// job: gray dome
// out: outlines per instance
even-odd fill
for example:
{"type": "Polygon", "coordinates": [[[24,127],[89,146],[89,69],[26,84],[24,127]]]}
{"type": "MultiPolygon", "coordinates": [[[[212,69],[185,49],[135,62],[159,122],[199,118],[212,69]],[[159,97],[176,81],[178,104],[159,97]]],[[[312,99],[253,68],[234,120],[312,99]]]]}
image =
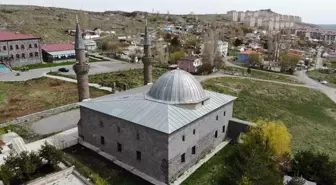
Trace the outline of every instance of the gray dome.
{"type": "Polygon", "coordinates": [[[177,69],[172,71],[167,72],[158,79],[155,84],[153,84],[149,92],[147,93],[146,98],[147,99],[164,103],[169,104],[190,104],[199,103],[207,99],[205,92],[202,87],[200,83],[189,73],[185,71],[177,69]]]}

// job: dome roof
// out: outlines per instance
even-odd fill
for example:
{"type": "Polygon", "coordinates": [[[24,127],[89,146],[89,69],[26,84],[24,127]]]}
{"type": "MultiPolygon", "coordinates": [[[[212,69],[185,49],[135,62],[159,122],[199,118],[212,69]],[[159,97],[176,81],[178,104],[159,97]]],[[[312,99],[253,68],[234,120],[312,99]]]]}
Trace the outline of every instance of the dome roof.
{"type": "Polygon", "coordinates": [[[147,99],[164,103],[169,104],[190,104],[199,103],[207,99],[205,92],[202,87],[200,83],[189,73],[182,70],[178,69],[171,71],[167,72],[158,79],[155,84],[153,84],[149,92],[147,93],[146,98],[147,99]]]}

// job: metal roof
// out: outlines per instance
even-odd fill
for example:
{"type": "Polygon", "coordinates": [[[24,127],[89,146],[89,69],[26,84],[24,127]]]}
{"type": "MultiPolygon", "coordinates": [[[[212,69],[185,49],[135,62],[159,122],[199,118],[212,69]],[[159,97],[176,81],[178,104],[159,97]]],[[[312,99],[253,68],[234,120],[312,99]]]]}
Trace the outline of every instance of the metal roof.
{"type": "Polygon", "coordinates": [[[169,134],[187,125],[213,111],[231,102],[237,98],[234,97],[209,91],[204,91],[205,97],[209,97],[209,102],[196,109],[187,108],[180,105],[168,104],[146,99],[146,94],[151,86],[152,85],[148,85],[127,91],[94,99],[84,102],[78,103],[83,107],[90,109],[128,121],[146,127],[165,133],[169,134]]]}
{"type": "Polygon", "coordinates": [[[6,31],[0,31],[0,41],[5,41],[16,40],[20,40],[35,39],[39,39],[41,38],[36,36],[25,34],[17,33],[6,31]]]}
{"type": "Polygon", "coordinates": [[[201,102],[208,99],[200,83],[196,80],[194,76],[183,70],[177,69],[175,70],[169,71],[162,75],[151,88],[147,94],[146,99],[160,102],[170,104],[192,104],[201,102]]]}

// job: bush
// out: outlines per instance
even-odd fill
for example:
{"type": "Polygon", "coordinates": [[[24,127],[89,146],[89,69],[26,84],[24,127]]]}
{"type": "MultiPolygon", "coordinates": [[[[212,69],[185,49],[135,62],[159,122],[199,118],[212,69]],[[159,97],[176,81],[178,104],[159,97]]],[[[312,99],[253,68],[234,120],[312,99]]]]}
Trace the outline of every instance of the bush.
{"type": "Polygon", "coordinates": [[[177,51],[171,54],[170,55],[169,63],[172,64],[177,64],[179,60],[185,56],[185,53],[181,51],[177,51]]]}
{"type": "Polygon", "coordinates": [[[212,66],[209,64],[204,64],[200,66],[197,71],[197,74],[201,75],[206,74],[207,75],[212,73],[212,66]]]}

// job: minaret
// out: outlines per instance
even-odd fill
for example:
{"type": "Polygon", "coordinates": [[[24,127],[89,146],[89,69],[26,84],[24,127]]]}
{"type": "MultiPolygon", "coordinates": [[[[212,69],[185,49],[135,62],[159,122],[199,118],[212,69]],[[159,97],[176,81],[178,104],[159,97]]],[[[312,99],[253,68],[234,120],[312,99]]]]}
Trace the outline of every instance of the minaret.
{"type": "Polygon", "coordinates": [[[87,63],[85,52],[85,48],[84,43],[82,36],[82,32],[81,32],[78,20],[78,17],[76,16],[77,25],[76,26],[75,47],[76,63],[73,67],[74,70],[77,76],[77,81],[79,102],[86,100],[90,98],[88,74],[90,67],[87,63]]]}
{"type": "Polygon", "coordinates": [[[144,85],[147,85],[152,83],[152,59],[150,45],[151,47],[151,42],[148,31],[147,20],[146,21],[145,31],[144,40],[144,55],[143,59],[144,69],[144,85]]]}

